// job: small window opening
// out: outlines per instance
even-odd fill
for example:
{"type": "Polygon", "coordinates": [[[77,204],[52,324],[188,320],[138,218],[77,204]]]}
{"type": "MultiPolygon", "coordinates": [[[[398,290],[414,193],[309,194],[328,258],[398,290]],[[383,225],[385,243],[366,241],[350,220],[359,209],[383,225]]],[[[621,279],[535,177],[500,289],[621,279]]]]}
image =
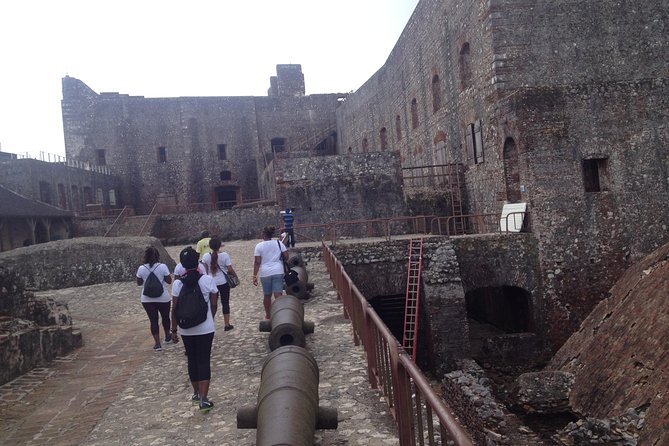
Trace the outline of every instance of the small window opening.
{"type": "Polygon", "coordinates": [[[395,125],[396,135],[398,140],[402,139],[401,120],[400,115],[396,115],[395,120],[395,125]]]}
{"type": "Polygon", "coordinates": [[[417,100],[414,98],[411,103],[411,108],[412,128],[414,129],[418,127],[419,126],[418,111],[417,100]]]}
{"type": "Polygon", "coordinates": [[[225,160],[227,159],[226,146],[225,144],[219,144],[217,145],[218,153],[218,159],[221,160],[225,160]]]}
{"type": "Polygon", "coordinates": [[[166,149],[165,147],[158,147],[157,150],[157,161],[160,163],[165,163],[167,162],[167,158],[166,149]]]}
{"type": "Polygon", "coordinates": [[[231,179],[231,171],[230,171],[225,170],[220,172],[220,180],[223,181],[230,181],[231,179]]]}
{"type": "Polygon", "coordinates": [[[442,100],[441,93],[440,80],[438,75],[434,75],[432,79],[432,90],[433,108],[433,112],[437,112],[441,108],[441,104],[442,100]]]}
{"type": "Polygon", "coordinates": [[[96,164],[100,166],[102,166],[106,165],[106,151],[103,149],[97,149],[96,152],[96,164]]]}
{"type": "Polygon", "coordinates": [[[386,127],[382,128],[380,132],[381,150],[387,150],[388,146],[388,142],[387,133],[386,127]]]}
{"type": "Polygon", "coordinates": [[[367,138],[364,138],[362,141],[362,148],[364,153],[368,152],[369,148],[369,143],[367,138]]]}
{"type": "Polygon", "coordinates": [[[607,183],[607,158],[596,158],[592,159],[587,159],[583,160],[583,168],[584,186],[585,192],[599,192],[608,190],[607,183]]]}
{"type": "Polygon", "coordinates": [[[284,151],[285,149],[285,145],[286,139],[284,138],[272,138],[271,141],[271,148],[273,153],[279,153],[284,151]]]}

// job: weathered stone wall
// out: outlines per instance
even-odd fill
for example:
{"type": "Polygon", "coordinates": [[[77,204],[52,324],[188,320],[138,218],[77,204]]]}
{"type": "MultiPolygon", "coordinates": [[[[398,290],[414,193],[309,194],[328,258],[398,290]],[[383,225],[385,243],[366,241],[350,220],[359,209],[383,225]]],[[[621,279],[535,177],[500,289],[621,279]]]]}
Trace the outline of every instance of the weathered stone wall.
{"type": "Polygon", "coordinates": [[[0,266],[19,275],[25,287],[38,290],[58,289],[118,281],[134,281],[138,266],[143,263],[144,251],[149,244],[159,249],[160,259],[172,272],[176,265],[157,238],[151,237],[86,237],[40,244],[0,253],[0,266]]]}
{"type": "Polygon", "coordinates": [[[639,444],[669,444],[669,432],[666,428],[666,421],[669,416],[669,403],[666,396],[669,379],[669,356],[666,349],[669,336],[669,306],[667,300],[669,285],[669,243],[665,245],[628,270],[611,288],[611,296],[598,304],[592,312],[552,359],[549,368],[574,373],[575,382],[570,401],[573,408],[584,416],[600,418],[610,418],[622,415],[629,409],[648,405],[645,417],[645,426],[640,433],[639,444]]]}
{"type": "Polygon", "coordinates": [[[547,328],[551,348],[555,350],[579,324],[625,268],[668,240],[669,166],[668,85],[664,61],[669,55],[666,32],[669,27],[669,15],[656,13],[667,8],[663,0],[654,0],[635,6],[625,2],[591,0],[577,3],[565,0],[533,2],[532,7],[519,0],[480,1],[421,1],[385,64],[336,110],[341,153],[383,150],[382,134],[387,138],[386,150],[399,151],[403,167],[459,162],[466,164],[465,213],[499,212],[505,199],[528,202],[532,233],[537,237],[547,328]],[[600,191],[585,190],[584,171],[587,160],[596,160],[600,191]],[[482,158],[475,160],[472,140],[479,138],[482,158]]]}
{"type": "Polygon", "coordinates": [[[112,93],[97,94],[76,78],[64,77],[63,82],[63,116],[67,156],[76,160],[98,163],[98,150],[105,150],[105,165],[122,178],[124,201],[141,213],[148,213],[158,199],[174,204],[211,203],[221,200],[216,191],[216,187],[227,187],[236,192],[236,201],[260,198],[257,175],[273,157],[271,138],[284,138],[286,146],[296,146],[329,128],[334,128],[334,111],[341,95],[329,94],[306,96],[284,95],[269,97],[214,97],[148,98],[112,93]],[[223,170],[232,173],[229,180],[220,179],[223,170]],[[218,145],[226,145],[225,158],[220,155],[218,145]],[[164,159],[158,154],[161,146],[165,151],[164,159]]]}
{"type": "Polygon", "coordinates": [[[37,366],[67,353],[81,345],[82,340],[80,331],[73,328],[67,306],[46,298],[38,298],[31,292],[25,291],[22,280],[17,272],[12,272],[0,264],[0,385],[7,382],[37,366]]]}
{"type": "Polygon", "coordinates": [[[79,212],[88,210],[85,205],[99,203],[109,207],[124,207],[119,197],[120,189],[120,179],[115,176],[81,168],[72,167],[62,163],[53,163],[32,159],[9,159],[0,161],[0,184],[20,195],[64,209],[79,212]],[[117,199],[115,204],[110,203],[110,193],[117,199]],[[98,190],[101,190],[102,202],[98,202],[98,190]]]}
{"type": "Polygon", "coordinates": [[[406,215],[401,184],[401,175],[399,161],[396,155],[391,153],[370,153],[338,156],[302,157],[297,155],[275,158],[274,169],[277,192],[277,204],[282,208],[295,208],[296,216],[296,223],[327,223],[337,221],[367,219],[382,217],[406,215]]]}

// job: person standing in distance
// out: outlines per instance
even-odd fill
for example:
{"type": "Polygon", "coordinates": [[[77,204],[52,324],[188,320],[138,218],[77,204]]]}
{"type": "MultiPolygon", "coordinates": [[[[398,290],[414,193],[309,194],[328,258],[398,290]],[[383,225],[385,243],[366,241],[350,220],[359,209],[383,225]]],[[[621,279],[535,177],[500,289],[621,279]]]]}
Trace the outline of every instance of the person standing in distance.
{"type": "Polygon", "coordinates": [[[254,251],[253,285],[258,286],[258,274],[262,285],[264,299],[263,304],[265,312],[265,318],[270,320],[271,298],[273,294],[275,299],[281,297],[283,293],[284,281],[284,261],[287,261],[286,246],[278,240],[273,239],[275,227],[265,227],[262,232],[263,241],[257,244],[254,251]]]}
{"type": "Polygon", "coordinates": [[[212,252],[209,246],[210,239],[211,239],[209,231],[205,230],[202,231],[200,240],[197,242],[195,250],[199,256],[199,261],[201,261],[204,254],[212,252]]]}
{"type": "Polygon", "coordinates": [[[294,215],[292,209],[288,208],[283,211],[282,210],[281,214],[284,226],[284,229],[287,235],[286,242],[286,247],[295,247],[294,224],[294,215]]]}

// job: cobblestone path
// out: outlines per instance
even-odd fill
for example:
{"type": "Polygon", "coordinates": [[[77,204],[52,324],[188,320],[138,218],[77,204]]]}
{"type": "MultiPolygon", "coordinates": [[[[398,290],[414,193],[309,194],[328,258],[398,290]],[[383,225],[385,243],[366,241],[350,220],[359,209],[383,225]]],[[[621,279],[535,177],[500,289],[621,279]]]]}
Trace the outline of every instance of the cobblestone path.
{"type": "MultiPolygon", "coordinates": [[[[132,273],[127,282],[51,291],[40,293],[68,303],[75,325],[83,331],[84,346],[72,354],[0,387],[0,445],[7,445],[215,445],[254,445],[256,431],[236,429],[236,412],[238,407],[255,404],[263,360],[269,353],[266,333],[258,332],[258,323],[263,316],[261,289],[251,286],[254,241],[233,241],[225,245],[242,282],[231,294],[231,322],[236,328],[224,333],[222,317],[219,312],[212,356],[212,379],[210,395],[216,407],[204,416],[190,402],[191,389],[188,379],[182,343],[163,345],[163,351],[154,354],[146,316],[139,302],[140,289],[134,283],[132,273]]],[[[338,407],[339,425],[337,430],[316,432],[314,445],[398,445],[396,430],[387,408],[378,391],[371,390],[366,378],[366,364],[362,348],[353,346],[350,323],[342,315],[342,308],[322,262],[309,262],[309,281],[316,284],[310,299],[304,301],[305,319],[315,322],[315,333],[307,336],[307,348],[314,356],[320,368],[320,405],[338,407]]],[[[181,247],[170,247],[168,251],[175,258],[181,247]]]]}

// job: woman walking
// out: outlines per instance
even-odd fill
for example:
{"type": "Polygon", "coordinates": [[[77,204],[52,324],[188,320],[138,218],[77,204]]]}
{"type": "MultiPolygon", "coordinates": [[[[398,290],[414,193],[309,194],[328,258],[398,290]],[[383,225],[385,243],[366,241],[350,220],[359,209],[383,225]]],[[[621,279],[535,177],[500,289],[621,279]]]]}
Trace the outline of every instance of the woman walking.
{"type": "Polygon", "coordinates": [[[216,237],[212,237],[209,242],[209,246],[212,251],[211,253],[205,253],[202,257],[202,262],[205,267],[206,273],[213,278],[219,292],[219,296],[221,303],[224,320],[224,331],[232,330],[234,326],[230,324],[230,307],[229,303],[230,295],[230,285],[228,282],[228,277],[238,277],[232,266],[231,259],[227,252],[219,252],[222,245],[220,238],[216,237]]]}
{"type": "Polygon", "coordinates": [[[258,286],[258,274],[262,285],[264,298],[263,303],[266,319],[270,319],[271,299],[273,293],[275,299],[282,296],[284,284],[284,263],[287,259],[286,246],[277,240],[273,239],[275,231],[275,227],[265,227],[262,232],[263,241],[257,244],[254,251],[254,259],[253,282],[254,286],[258,286]]]}
{"type": "Polygon", "coordinates": [[[217,311],[218,295],[218,290],[212,277],[198,273],[199,254],[191,247],[186,247],[180,254],[180,261],[185,270],[185,274],[179,279],[175,281],[172,287],[173,300],[172,319],[172,335],[176,338],[177,331],[181,334],[186,352],[189,376],[193,389],[192,401],[199,405],[199,410],[204,413],[212,409],[214,404],[208,398],[208,393],[211,376],[211,351],[215,330],[214,317],[217,311]],[[201,296],[206,303],[206,317],[201,318],[202,322],[187,328],[181,326],[177,329],[177,324],[183,324],[178,318],[181,312],[179,305],[190,306],[194,299],[200,301],[201,296]]]}
{"type": "Polygon", "coordinates": [[[159,329],[159,314],[161,319],[162,324],[165,335],[165,343],[173,342],[170,332],[170,296],[163,283],[170,284],[172,280],[168,267],[164,264],[159,262],[159,252],[154,246],[148,246],[145,251],[143,264],[139,266],[136,275],[136,282],[138,286],[144,285],[140,299],[143,306],[148,316],[150,324],[150,331],[154,339],[154,352],[158,352],[162,350],[159,329]]]}

